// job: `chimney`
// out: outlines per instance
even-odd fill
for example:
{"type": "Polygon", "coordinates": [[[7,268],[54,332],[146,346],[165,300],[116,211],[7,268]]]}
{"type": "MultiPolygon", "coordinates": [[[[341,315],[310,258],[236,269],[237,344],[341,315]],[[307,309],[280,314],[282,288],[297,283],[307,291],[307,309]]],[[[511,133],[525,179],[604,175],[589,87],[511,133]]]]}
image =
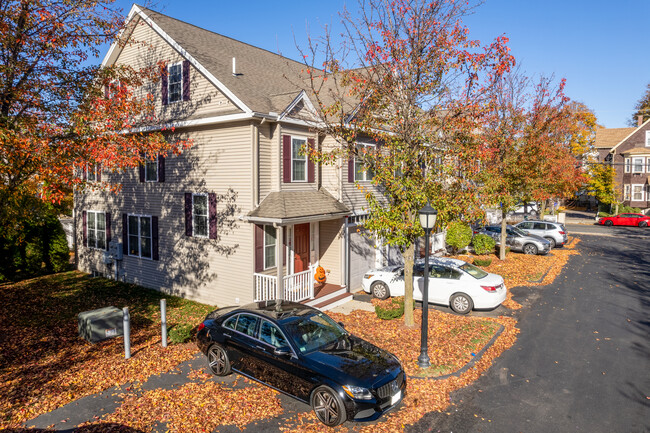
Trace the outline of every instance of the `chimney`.
{"type": "Polygon", "coordinates": [[[644,116],[641,114],[639,114],[637,118],[637,121],[638,125],[636,126],[640,127],[643,123],[644,119],[644,116]]]}

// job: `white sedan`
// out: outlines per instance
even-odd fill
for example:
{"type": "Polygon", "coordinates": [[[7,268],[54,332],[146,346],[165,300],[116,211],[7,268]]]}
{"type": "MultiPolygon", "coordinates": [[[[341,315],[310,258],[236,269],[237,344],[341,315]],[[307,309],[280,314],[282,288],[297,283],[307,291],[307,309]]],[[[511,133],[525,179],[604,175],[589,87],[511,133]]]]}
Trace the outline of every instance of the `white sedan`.
{"type": "MultiPolygon", "coordinates": [[[[493,309],[500,305],[506,298],[507,291],[503,278],[499,275],[486,272],[476,266],[457,259],[433,257],[429,262],[429,285],[428,302],[448,306],[457,313],[466,314],[474,308],[479,309],[493,309]]],[[[362,284],[363,290],[380,299],[385,299],[391,296],[404,296],[405,291],[404,276],[404,270],[402,264],[369,271],[364,276],[362,284]]],[[[419,260],[414,267],[413,296],[415,300],[422,301],[423,276],[424,262],[419,260]]]]}

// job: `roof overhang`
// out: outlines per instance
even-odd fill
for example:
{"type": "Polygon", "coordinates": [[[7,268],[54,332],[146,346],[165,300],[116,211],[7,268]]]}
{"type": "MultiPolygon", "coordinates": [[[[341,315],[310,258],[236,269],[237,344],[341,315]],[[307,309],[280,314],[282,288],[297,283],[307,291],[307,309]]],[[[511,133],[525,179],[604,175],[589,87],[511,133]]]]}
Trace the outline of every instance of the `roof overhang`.
{"type": "Polygon", "coordinates": [[[242,217],[244,221],[263,224],[286,225],[335,219],[344,217],[353,213],[345,205],[337,200],[324,189],[307,191],[288,191],[272,192],[266,196],[259,206],[248,214],[242,217]]]}

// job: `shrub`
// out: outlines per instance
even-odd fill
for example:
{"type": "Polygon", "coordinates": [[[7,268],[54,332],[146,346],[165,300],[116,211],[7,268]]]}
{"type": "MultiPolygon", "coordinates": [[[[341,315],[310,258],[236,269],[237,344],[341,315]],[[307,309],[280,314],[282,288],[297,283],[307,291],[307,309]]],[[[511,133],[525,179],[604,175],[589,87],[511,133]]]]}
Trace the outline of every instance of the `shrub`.
{"type": "Polygon", "coordinates": [[[172,344],[179,344],[187,342],[192,338],[193,334],[194,326],[190,324],[181,324],[171,327],[168,331],[169,342],[172,344]]]}
{"type": "Polygon", "coordinates": [[[495,240],[491,237],[485,234],[478,234],[473,237],[472,242],[474,249],[475,253],[480,255],[487,254],[493,252],[496,244],[495,240]]]}
{"type": "Polygon", "coordinates": [[[469,245],[472,239],[473,232],[469,225],[459,221],[455,221],[450,224],[447,230],[446,243],[452,247],[454,253],[458,252],[469,245]]]}
{"type": "Polygon", "coordinates": [[[378,318],[385,320],[390,320],[402,317],[404,313],[404,297],[396,297],[394,298],[389,298],[385,300],[373,299],[372,302],[375,307],[375,312],[378,318]]]}
{"type": "Polygon", "coordinates": [[[619,214],[622,213],[641,213],[641,209],[639,208],[638,208],[625,205],[619,207],[619,214]]]}
{"type": "Polygon", "coordinates": [[[474,265],[479,266],[488,266],[491,264],[492,260],[491,258],[483,259],[475,258],[473,262],[474,265]]]}

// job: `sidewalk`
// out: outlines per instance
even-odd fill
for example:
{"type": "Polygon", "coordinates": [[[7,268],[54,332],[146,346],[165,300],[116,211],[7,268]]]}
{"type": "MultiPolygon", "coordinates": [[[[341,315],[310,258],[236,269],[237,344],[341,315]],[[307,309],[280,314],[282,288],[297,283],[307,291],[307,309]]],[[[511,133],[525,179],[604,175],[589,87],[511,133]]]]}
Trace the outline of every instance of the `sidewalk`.
{"type": "Polygon", "coordinates": [[[596,211],[586,211],[568,210],[564,213],[566,213],[565,224],[573,224],[594,225],[596,222],[596,211]]]}

